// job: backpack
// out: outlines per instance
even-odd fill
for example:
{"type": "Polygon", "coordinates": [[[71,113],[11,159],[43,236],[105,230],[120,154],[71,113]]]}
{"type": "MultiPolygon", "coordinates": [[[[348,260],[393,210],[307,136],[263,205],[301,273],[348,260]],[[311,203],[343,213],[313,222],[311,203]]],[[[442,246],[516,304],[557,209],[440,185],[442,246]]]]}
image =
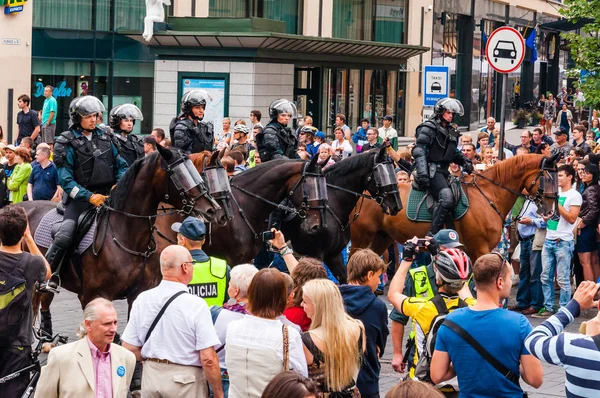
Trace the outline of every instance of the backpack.
{"type": "Polygon", "coordinates": [[[27,294],[26,281],[23,274],[23,268],[16,266],[12,272],[8,273],[0,268],[0,346],[5,345],[11,345],[17,336],[20,329],[19,325],[27,314],[27,306],[30,304],[27,299],[27,294]]]}
{"type": "Polygon", "coordinates": [[[457,306],[449,308],[447,306],[442,295],[437,294],[429,300],[435,305],[438,314],[433,319],[430,325],[429,331],[424,339],[421,354],[420,354],[415,368],[414,377],[420,381],[431,382],[430,373],[430,365],[433,353],[435,349],[435,342],[437,337],[437,333],[440,327],[445,320],[446,316],[452,311],[458,308],[463,308],[468,306],[466,302],[461,299],[459,299],[457,306]]]}

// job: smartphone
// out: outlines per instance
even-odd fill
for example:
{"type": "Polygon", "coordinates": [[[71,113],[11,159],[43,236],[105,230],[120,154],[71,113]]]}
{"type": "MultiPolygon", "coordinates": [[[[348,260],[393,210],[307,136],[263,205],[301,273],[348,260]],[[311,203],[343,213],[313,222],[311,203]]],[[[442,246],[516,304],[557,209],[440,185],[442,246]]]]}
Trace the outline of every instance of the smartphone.
{"type": "Polygon", "coordinates": [[[427,239],[423,238],[421,238],[417,240],[417,242],[416,246],[419,247],[425,247],[425,243],[427,242],[427,239]]]}
{"type": "Polygon", "coordinates": [[[267,242],[274,239],[274,233],[271,231],[265,231],[264,233],[263,231],[262,238],[263,242],[267,242]]]}
{"type": "Polygon", "coordinates": [[[600,288],[596,293],[593,299],[595,301],[600,300],[600,288]]]}

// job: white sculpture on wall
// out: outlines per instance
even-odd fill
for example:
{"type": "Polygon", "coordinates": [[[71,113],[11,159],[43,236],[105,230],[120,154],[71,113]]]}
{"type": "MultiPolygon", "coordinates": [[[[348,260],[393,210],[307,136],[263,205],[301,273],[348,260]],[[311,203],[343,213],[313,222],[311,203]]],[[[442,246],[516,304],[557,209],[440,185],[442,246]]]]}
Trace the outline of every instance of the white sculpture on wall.
{"type": "Polygon", "coordinates": [[[149,42],[153,36],[154,22],[164,22],[165,17],[165,13],[163,5],[170,6],[172,2],[169,0],[146,0],[146,16],[144,19],[144,27],[143,38],[149,42]]]}

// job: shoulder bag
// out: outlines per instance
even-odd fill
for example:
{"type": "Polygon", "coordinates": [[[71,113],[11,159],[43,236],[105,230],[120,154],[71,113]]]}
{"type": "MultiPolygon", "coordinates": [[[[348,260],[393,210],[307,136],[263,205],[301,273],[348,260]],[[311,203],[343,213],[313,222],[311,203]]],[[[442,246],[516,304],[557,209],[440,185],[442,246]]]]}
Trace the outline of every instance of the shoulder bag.
{"type": "Polygon", "coordinates": [[[289,334],[287,325],[283,325],[282,327],[283,339],[283,370],[285,371],[289,370],[289,334]]]}
{"type": "Polygon", "coordinates": [[[151,334],[162,317],[167,308],[176,298],[185,293],[187,293],[187,290],[183,291],[180,291],[171,296],[163,306],[157,315],[150,327],[146,335],[144,342],[144,344],[147,342],[151,335],[151,334]]]}

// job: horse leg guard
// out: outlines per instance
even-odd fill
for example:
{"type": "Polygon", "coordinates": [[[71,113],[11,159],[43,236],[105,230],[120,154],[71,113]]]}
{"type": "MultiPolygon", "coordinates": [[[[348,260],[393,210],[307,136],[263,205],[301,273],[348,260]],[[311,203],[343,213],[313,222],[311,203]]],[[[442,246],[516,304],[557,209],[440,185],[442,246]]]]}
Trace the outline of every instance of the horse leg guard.
{"type": "Polygon", "coordinates": [[[41,323],[40,325],[42,330],[49,335],[53,335],[52,319],[51,314],[49,310],[47,311],[42,310],[40,311],[41,315],[41,323]]]}

